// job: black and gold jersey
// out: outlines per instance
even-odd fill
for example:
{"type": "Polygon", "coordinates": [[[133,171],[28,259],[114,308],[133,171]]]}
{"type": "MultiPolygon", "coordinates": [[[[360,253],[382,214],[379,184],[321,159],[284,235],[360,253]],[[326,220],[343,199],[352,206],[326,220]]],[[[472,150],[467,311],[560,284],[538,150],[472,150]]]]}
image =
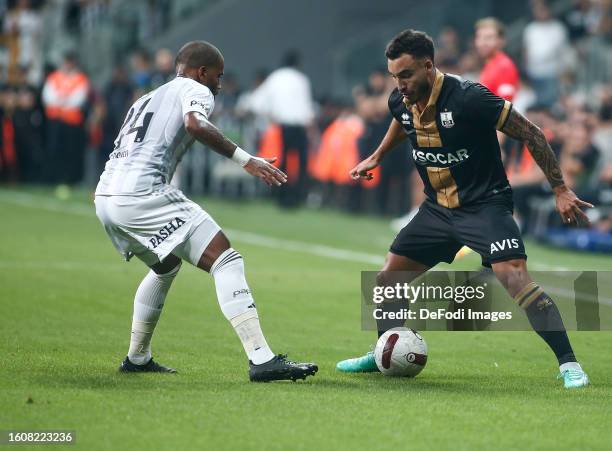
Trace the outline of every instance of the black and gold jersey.
{"type": "Polygon", "coordinates": [[[481,84],[437,71],[429,101],[421,114],[415,105],[406,104],[403,97],[396,88],[391,94],[388,103],[393,117],[401,123],[412,144],[415,165],[425,185],[425,192],[430,200],[447,208],[455,208],[473,203],[502,191],[511,191],[502,162],[496,131],[502,128],[512,107],[511,103],[495,95],[481,84]]]}

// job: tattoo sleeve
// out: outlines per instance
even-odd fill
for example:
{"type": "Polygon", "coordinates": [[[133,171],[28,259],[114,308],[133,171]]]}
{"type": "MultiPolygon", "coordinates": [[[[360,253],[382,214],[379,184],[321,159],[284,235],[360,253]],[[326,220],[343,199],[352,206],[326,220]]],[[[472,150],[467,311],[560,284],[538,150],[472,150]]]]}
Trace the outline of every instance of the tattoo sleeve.
{"type": "Polygon", "coordinates": [[[547,178],[552,188],[559,186],[564,184],[563,177],[557,160],[555,155],[542,132],[539,128],[520,113],[512,109],[501,131],[512,138],[522,142],[526,145],[534,159],[542,170],[547,178]]]}

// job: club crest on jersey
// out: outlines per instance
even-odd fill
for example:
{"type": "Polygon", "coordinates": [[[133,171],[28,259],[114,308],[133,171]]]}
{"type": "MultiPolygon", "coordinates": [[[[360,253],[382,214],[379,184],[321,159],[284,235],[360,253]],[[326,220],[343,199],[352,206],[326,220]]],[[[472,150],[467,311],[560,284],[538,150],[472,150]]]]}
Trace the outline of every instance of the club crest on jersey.
{"type": "Polygon", "coordinates": [[[454,122],[451,111],[440,112],[441,123],[444,128],[450,128],[454,126],[454,122]]]}
{"type": "Polygon", "coordinates": [[[410,125],[410,117],[407,113],[403,113],[401,117],[402,119],[402,124],[406,125],[410,125]]]}
{"type": "Polygon", "coordinates": [[[172,220],[166,225],[162,228],[149,240],[152,247],[154,249],[164,241],[179,228],[186,222],[177,216],[176,218],[172,220]]]}

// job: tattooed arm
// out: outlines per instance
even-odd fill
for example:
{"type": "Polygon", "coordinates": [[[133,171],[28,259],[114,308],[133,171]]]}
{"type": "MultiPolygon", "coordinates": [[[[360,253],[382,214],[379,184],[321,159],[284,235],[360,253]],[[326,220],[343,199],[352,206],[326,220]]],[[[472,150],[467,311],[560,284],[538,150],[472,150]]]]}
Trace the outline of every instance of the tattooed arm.
{"type": "Polygon", "coordinates": [[[568,223],[573,222],[577,223],[580,221],[588,223],[588,218],[580,207],[592,207],[594,206],[579,199],[565,184],[557,159],[541,130],[534,124],[517,111],[512,109],[501,131],[510,137],[525,144],[533,157],[546,176],[556,196],[556,204],[563,221],[568,223]]]}

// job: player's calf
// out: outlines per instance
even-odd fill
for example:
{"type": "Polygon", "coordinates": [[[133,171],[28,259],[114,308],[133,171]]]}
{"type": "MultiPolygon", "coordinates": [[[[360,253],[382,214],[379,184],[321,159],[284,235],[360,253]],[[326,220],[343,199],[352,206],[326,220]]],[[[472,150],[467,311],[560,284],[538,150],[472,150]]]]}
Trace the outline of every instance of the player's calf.
{"type": "Polygon", "coordinates": [[[243,257],[231,247],[220,253],[210,268],[210,273],[214,278],[219,305],[224,315],[230,322],[240,339],[250,364],[249,376],[252,381],[292,380],[303,379],[309,375],[314,375],[318,369],[316,365],[309,363],[298,363],[288,360],[282,355],[275,356],[267,343],[260,326],[257,309],[250,289],[245,279],[243,257]]]}
{"type": "Polygon", "coordinates": [[[130,345],[128,353],[129,361],[137,365],[142,365],[151,360],[151,342],[154,331],[158,321],[161,315],[167,294],[173,282],[181,267],[181,261],[172,256],[174,266],[165,273],[157,273],[154,267],[145,277],[141,283],[135,295],[133,317],[131,333],[130,345]]]}
{"type": "Polygon", "coordinates": [[[559,311],[553,300],[529,277],[524,260],[514,260],[493,265],[493,270],[500,281],[514,298],[517,303],[526,313],[528,319],[535,332],[545,341],[555,354],[557,358],[561,375],[564,379],[566,388],[572,388],[585,386],[589,384],[588,377],[577,361],[571,345],[559,311]]]}

